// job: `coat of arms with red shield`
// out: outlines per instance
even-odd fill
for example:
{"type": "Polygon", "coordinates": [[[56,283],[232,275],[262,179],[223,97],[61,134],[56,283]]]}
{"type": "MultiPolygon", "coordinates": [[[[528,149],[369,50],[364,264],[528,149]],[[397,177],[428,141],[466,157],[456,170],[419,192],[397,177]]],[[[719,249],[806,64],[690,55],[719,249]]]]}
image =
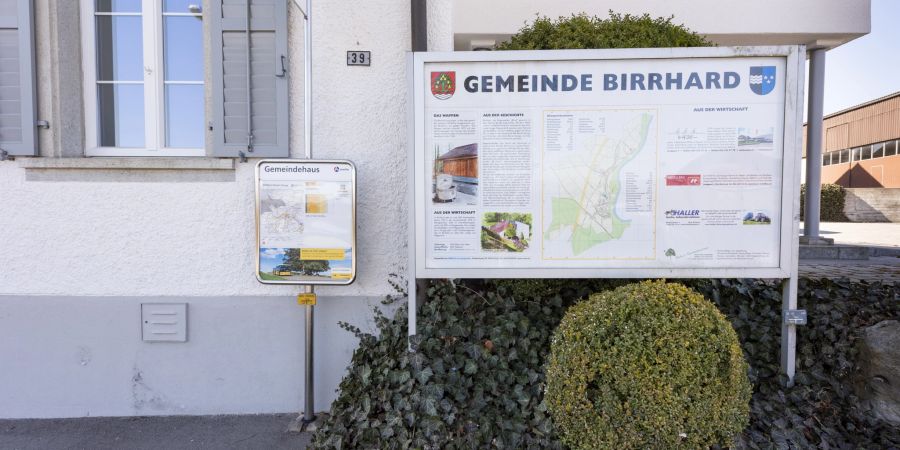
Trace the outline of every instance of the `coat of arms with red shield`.
{"type": "Polygon", "coordinates": [[[455,93],[455,71],[448,71],[444,72],[431,72],[431,91],[435,98],[442,100],[449,99],[455,93]]]}

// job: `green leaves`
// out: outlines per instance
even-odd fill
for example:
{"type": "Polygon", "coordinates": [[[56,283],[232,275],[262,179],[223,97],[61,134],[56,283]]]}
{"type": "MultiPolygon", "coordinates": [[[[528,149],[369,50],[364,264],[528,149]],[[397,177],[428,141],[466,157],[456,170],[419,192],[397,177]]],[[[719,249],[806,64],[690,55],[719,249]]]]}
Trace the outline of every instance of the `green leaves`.
{"type": "Polygon", "coordinates": [[[524,27],[508,41],[497,44],[497,50],[575,49],[677,47],[692,47],[712,45],[709,41],[681,25],[673,24],[671,18],[652,18],[647,14],[640,16],[627,14],[623,15],[609,11],[609,17],[605,19],[595,16],[588,16],[584,13],[567,17],[561,17],[554,21],[546,17],[539,17],[532,23],[524,27]]]}
{"type": "Polygon", "coordinates": [[[709,298],[717,298],[717,305],[732,321],[751,366],[750,377],[754,385],[750,426],[740,435],[738,447],[755,448],[777,448],[786,444],[793,448],[895,448],[900,446],[900,430],[874,421],[858,409],[858,401],[852,392],[851,386],[856,354],[856,343],[861,330],[882,320],[900,317],[900,300],[897,286],[886,286],[879,283],[852,283],[847,280],[820,280],[800,279],[798,305],[808,311],[809,323],[798,329],[798,364],[794,387],[786,387],[786,377],[780,375],[779,354],[780,295],[778,284],[759,280],[717,280],[697,289],[709,298]]]}
{"type": "Polygon", "coordinates": [[[470,360],[465,361],[465,366],[464,373],[468,375],[474,374],[477,370],[477,366],[474,361],[470,360]]]}
{"type": "Polygon", "coordinates": [[[717,444],[731,444],[732,438],[747,425],[751,391],[745,362],[734,330],[713,304],[694,291],[678,284],[646,280],[594,295],[570,308],[555,333],[547,369],[546,402],[565,444],[577,449],[702,448],[717,444]]]}
{"type": "Polygon", "coordinates": [[[380,320],[376,314],[379,336],[368,335],[348,325],[344,326],[360,338],[360,348],[354,353],[348,376],[341,382],[339,399],[332,405],[331,417],[316,435],[315,444],[318,448],[335,448],[337,443],[346,448],[481,448],[490,446],[508,448],[561,448],[553,432],[552,422],[542,401],[544,377],[542,367],[549,345],[550,335],[564,312],[564,304],[575,301],[574,294],[552,294],[545,304],[518,300],[496,284],[475,282],[464,283],[435,282],[427,288],[428,297],[419,313],[418,351],[412,355],[406,348],[406,312],[402,305],[391,320],[380,320]]]}
{"type": "MultiPolygon", "coordinates": [[[[823,184],[821,188],[820,205],[820,221],[843,222],[849,221],[844,214],[845,196],[846,192],[842,186],[835,184],[823,184]]],[[[800,208],[801,220],[803,220],[805,200],[806,185],[802,183],[800,195],[800,208]]]]}
{"type": "MultiPolygon", "coordinates": [[[[420,306],[416,354],[407,352],[405,305],[388,318],[376,310],[377,335],[365,333],[349,324],[341,324],[361,340],[327,421],[314,438],[316,448],[561,448],[544,396],[545,371],[552,335],[569,305],[590,294],[628,284],[631,280],[472,280],[461,282],[434,281],[427,287],[428,297],[420,306]]],[[[809,313],[809,324],[798,331],[798,370],[795,386],[788,388],[779,367],[781,293],[778,284],[757,280],[682,280],[715,303],[732,324],[751,369],[747,372],[753,386],[750,424],[738,437],[737,448],[777,448],[786,444],[792,448],[895,448],[900,446],[900,432],[862,414],[849,386],[855,363],[855,346],[860,329],[886,319],[900,317],[897,287],[837,280],[801,280],[799,302],[809,313]],[[820,349],[829,346],[827,358],[820,349]]],[[[652,362],[657,350],[637,352],[633,355],[652,362]]],[[[617,329],[614,335],[591,334],[592,339],[614,339],[625,331],[617,329]]],[[[622,404],[622,415],[638,413],[632,405],[622,404]]],[[[699,330],[703,336],[716,336],[716,327],[699,330]]],[[[596,387],[613,396],[614,392],[600,382],[596,387]]]]}
{"type": "Polygon", "coordinates": [[[429,367],[425,367],[425,368],[419,371],[416,375],[416,380],[421,384],[425,385],[428,381],[434,374],[433,370],[429,367]]]}
{"type": "Polygon", "coordinates": [[[372,371],[370,365],[365,365],[359,368],[359,372],[360,382],[363,386],[367,386],[369,383],[372,371]]]}

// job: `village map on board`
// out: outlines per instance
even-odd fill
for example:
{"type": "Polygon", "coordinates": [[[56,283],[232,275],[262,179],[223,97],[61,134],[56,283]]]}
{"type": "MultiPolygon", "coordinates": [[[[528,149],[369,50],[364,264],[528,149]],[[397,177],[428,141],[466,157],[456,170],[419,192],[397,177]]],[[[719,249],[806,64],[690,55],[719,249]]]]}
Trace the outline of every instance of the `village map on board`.
{"type": "Polygon", "coordinates": [[[261,207],[260,220],[263,233],[269,236],[286,236],[287,240],[299,241],[304,230],[303,218],[305,205],[303,192],[293,189],[264,189],[261,194],[260,203],[261,207]]]}
{"type": "Polygon", "coordinates": [[[651,259],[655,257],[655,200],[654,189],[655,171],[656,161],[656,110],[575,110],[571,111],[545,111],[544,118],[542,195],[544,216],[543,245],[543,259],[651,259]],[[643,171],[630,171],[629,167],[643,167],[643,171]],[[630,164],[639,160],[642,164],[630,164]]]}

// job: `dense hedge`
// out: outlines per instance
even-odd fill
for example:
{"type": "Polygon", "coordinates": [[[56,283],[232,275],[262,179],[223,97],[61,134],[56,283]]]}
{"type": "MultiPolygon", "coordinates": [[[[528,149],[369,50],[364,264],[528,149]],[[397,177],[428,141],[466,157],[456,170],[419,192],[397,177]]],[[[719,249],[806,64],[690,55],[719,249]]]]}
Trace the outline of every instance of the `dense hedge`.
{"type": "Polygon", "coordinates": [[[481,448],[491,446],[506,448],[560,448],[542,398],[544,361],[549,348],[550,336],[563,314],[563,305],[588,292],[557,294],[538,302],[524,299],[517,301],[502,287],[472,283],[456,285],[440,281],[427,289],[427,301],[419,310],[417,352],[412,354],[407,351],[406,308],[401,306],[391,321],[376,311],[376,321],[380,335],[375,337],[348,326],[360,339],[360,347],[354,352],[349,373],[340,386],[340,396],[332,406],[330,418],[316,435],[315,445],[320,448],[481,448]]]}
{"type": "MultiPolygon", "coordinates": [[[[542,288],[538,282],[529,283],[536,295],[513,296],[508,288],[517,279],[501,283],[438,281],[428,288],[428,300],[419,308],[419,352],[407,353],[405,307],[401,305],[392,319],[377,315],[378,337],[353,329],[361,339],[329,417],[314,439],[317,448],[561,448],[543,398],[544,370],[551,334],[570,304],[596,290],[625,283],[620,280],[569,280],[542,288]]],[[[734,326],[750,366],[749,375],[753,389],[750,424],[739,437],[736,448],[895,448],[900,446],[900,431],[877,421],[858,409],[858,400],[851,391],[849,377],[855,366],[855,343],[862,328],[887,319],[900,319],[899,286],[825,280],[801,280],[799,302],[809,313],[809,324],[799,329],[797,385],[788,389],[779,371],[780,288],[772,283],[749,280],[698,280],[685,282],[714,302],[734,326]]]]}
{"type": "Polygon", "coordinates": [[[569,308],[554,334],[546,370],[546,401],[563,443],[577,449],[705,448],[715,444],[729,444],[747,426],[751,389],[747,376],[747,367],[736,335],[730,324],[709,300],[681,284],[647,281],[592,295],[569,308]]]}
{"type": "MultiPolygon", "coordinates": [[[[842,186],[835,184],[823,184],[821,190],[820,213],[820,220],[830,222],[847,222],[848,218],[844,214],[845,196],[846,192],[842,186]]],[[[800,210],[801,220],[803,220],[805,213],[805,204],[806,184],[801,185],[800,210]]]]}
{"type": "Polygon", "coordinates": [[[607,19],[581,14],[552,20],[545,17],[539,17],[532,23],[524,27],[508,41],[496,45],[497,50],[573,49],[637,48],[670,47],[697,47],[713,45],[703,37],[681,25],[673,24],[671,18],[652,18],[647,14],[640,16],[616,14],[611,10],[607,19]]]}
{"type": "Polygon", "coordinates": [[[798,328],[798,361],[795,387],[785,388],[785,376],[779,374],[780,317],[781,299],[779,288],[772,283],[756,280],[712,280],[697,289],[714,301],[732,322],[751,367],[750,377],[754,390],[751,406],[751,423],[742,435],[738,448],[900,448],[900,430],[877,420],[858,408],[859,399],[853,394],[851,376],[856,367],[856,343],[864,328],[889,319],[900,320],[900,285],[853,283],[846,280],[800,279],[798,306],[808,311],[808,325],[798,328]]]}

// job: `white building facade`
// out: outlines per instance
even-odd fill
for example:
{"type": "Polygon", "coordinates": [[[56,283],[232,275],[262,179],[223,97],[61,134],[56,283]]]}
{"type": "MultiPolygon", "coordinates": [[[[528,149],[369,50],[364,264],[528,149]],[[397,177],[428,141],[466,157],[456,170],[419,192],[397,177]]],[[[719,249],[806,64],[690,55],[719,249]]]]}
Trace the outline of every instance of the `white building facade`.
{"type": "MultiPolygon", "coordinates": [[[[257,157],[304,157],[303,10],[294,0],[114,1],[0,0],[0,150],[0,324],[0,418],[297,412],[303,404],[303,308],[295,303],[298,287],[262,285],[255,278],[254,165],[257,157]],[[185,338],[170,342],[151,342],[142,317],[159,303],[185,305],[185,338]]],[[[403,0],[348,2],[322,0],[313,5],[313,158],[354,160],[358,174],[358,279],[352,286],[318,288],[315,348],[316,410],[328,409],[357,340],[336,325],[341,320],[374,332],[371,309],[393,291],[389,278],[406,270],[408,58],[411,39],[411,3],[403,0]],[[346,51],[371,50],[371,66],[347,66],[346,51]]],[[[607,10],[669,16],[725,45],[792,44],[833,47],[869,32],[869,0],[837,0],[758,3],[699,1],[652,2],[520,1],[428,0],[427,26],[429,50],[465,50],[493,45],[539,13],[553,17],[583,11],[604,16],[607,10]]]]}

